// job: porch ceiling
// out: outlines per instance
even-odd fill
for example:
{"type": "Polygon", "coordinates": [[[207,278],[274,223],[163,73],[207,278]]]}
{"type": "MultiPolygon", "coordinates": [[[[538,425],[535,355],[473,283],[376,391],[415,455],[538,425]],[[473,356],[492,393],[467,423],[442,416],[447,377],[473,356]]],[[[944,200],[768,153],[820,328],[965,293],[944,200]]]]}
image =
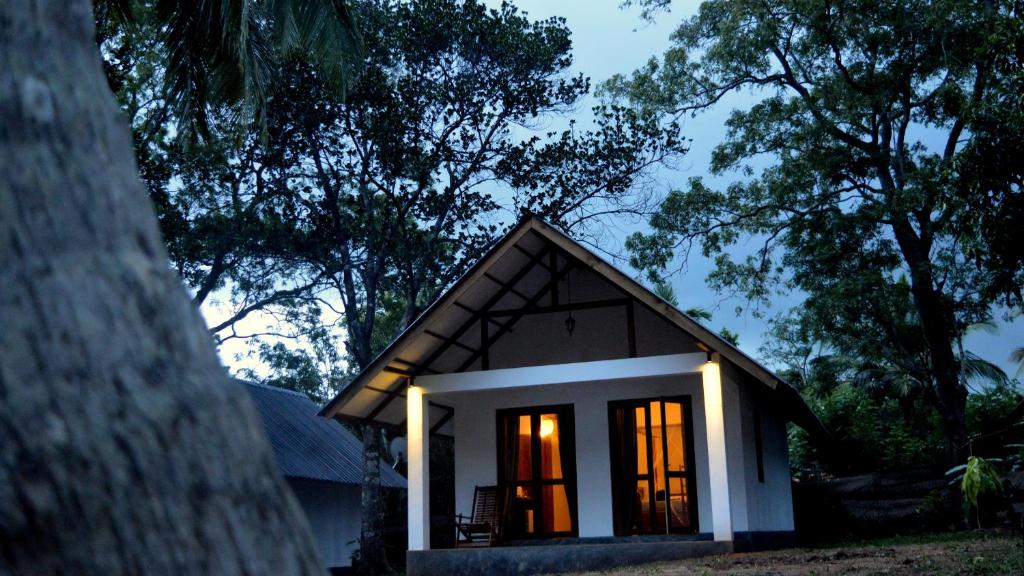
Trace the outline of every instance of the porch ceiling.
{"type": "MultiPolygon", "coordinates": [[[[813,426],[817,421],[798,395],[773,374],[714,333],[660,298],[620,271],[535,216],[523,220],[490,250],[338,395],[321,410],[322,416],[354,420],[372,420],[382,424],[404,427],[406,414],[404,392],[410,379],[424,375],[455,373],[489,368],[488,350],[513,330],[524,315],[544,310],[561,310],[567,307],[552,290],[573,269],[588,270],[601,279],[606,287],[576,301],[571,307],[613,305],[614,299],[643,307],[692,337],[699,349],[718,353],[771,390],[783,387],[792,392],[788,399],[796,402],[793,420],[804,427],[813,426]]],[[[439,406],[430,413],[432,429],[440,430],[448,418],[446,409],[439,406]]]]}

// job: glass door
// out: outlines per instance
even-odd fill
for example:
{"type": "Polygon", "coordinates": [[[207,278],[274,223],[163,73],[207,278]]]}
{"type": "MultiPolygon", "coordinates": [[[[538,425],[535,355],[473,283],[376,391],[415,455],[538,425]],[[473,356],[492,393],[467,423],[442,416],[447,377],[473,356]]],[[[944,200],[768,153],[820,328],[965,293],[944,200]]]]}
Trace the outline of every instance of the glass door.
{"type": "Polygon", "coordinates": [[[697,524],[690,401],[688,397],[678,397],[612,402],[609,406],[614,523],[616,535],[686,533],[697,532],[697,524]]]}
{"type": "Polygon", "coordinates": [[[576,486],[573,417],[571,405],[549,407],[503,410],[498,412],[499,453],[498,460],[500,493],[502,497],[503,522],[502,535],[507,539],[573,536],[577,534],[576,517],[576,486]]]}

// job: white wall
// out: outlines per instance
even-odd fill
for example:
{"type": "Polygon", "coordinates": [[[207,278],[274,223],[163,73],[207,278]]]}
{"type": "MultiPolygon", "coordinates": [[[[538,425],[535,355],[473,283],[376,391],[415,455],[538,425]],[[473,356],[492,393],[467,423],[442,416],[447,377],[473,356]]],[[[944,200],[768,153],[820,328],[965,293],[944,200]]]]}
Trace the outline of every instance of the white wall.
{"type": "Polygon", "coordinates": [[[789,531],[794,530],[790,470],[788,456],[788,442],[785,423],[774,406],[766,400],[766,393],[754,394],[749,385],[737,383],[741,378],[735,368],[725,371],[723,381],[728,394],[735,397],[735,401],[729,404],[726,425],[730,449],[730,472],[737,481],[731,483],[731,500],[733,511],[734,531],[789,531]],[[763,483],[758,480],[755,432],[755,411],[759,411],[762,418],[762,433],[765,479],[763,483]],[[741,446],[742,450],[734,450],[732,446],[741,446]],[[735,471],[743,471],[739,477],[735,471]]]}
{"type": "Polygon", "coordinates": [[[358,540],[360,532],[360,486],[294,478],[288,477],[287,481],[305,513],[316,540],[323,565],[328,568],[351,566],[351,553],[358,548],[358,540]]]}
{"type": "MultiPolygon", "coordinates": [[[[701,374],[682,376],[580,383],[427,395],[430,399],[454,408],[456,511],[469,514],[475,486],[497,484],[496,409],[563,404],[574,404],[578,485],[579,537],[613,536],[613,522],[608,417],[608,401],[682,395],[691,397],[692,404],[699,527],[700,532],[712,532],[708,472],[708,458],[701,374]]],[[[723,395],[730,480],[730,498],[734,531],[792,530],[792,507],[785,425],[767,406],[761,406],[764,422],[765,484],[758,483],[753,429],[754,399],[731,370],[723,374],[723,395]]]]}
{"type": "Polygon", "coordinates": [[[437,401],[454,408],[456,511],[470,514],[474,487],[478,485],[492,485],[497,484],[496,409],[573,403],[575,416],[577,482],[579,516],[578,521],[580,537],[613,536],[613,523],[608,414],[608,401],[665,396],[690,395],[693,403],[693,422],[700,531],[710,532],[710,504],[705,496],[709,492],[702,386],[699,374],[685,376],[665,377],[642,381],[622,380],[443,394],[436,395],[437,401]]]}

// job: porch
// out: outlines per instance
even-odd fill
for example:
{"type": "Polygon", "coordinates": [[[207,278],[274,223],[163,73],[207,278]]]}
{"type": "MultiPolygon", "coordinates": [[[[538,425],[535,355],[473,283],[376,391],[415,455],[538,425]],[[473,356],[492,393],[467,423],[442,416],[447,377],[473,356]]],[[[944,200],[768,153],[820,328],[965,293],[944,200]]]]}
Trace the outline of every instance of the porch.
{"type": "MultiPolygon", "coordinates": [[[[730,481],[725,419],[727,410],[739,411],[738,389],[724,385],[716,354],[694,353],[421,376],[408,390],[409,516],[410,567],[426,557],[441,562],[467,550],[417,555],[429,548],[430,469],[424,455],[429,453],[430,427],[424,415],[429,406],[448,406],[454,419],[456,508],[460,512],[470,512],[475,486],[500,484],[507,492],[505,507],[514,511],[532,501],[503,527],[505,539],[553,546],[504,547],[468,555],[480,562],[504,562],[517,557],[538,559],[578,556],[581,566],[591,559],[599,565],[611,555],[629,558],[689,557],[732,550],[733,533],[731,499],[746,499],[737,480],[730,481]],[[639,462],[615,463],[624,446],[615,439],[626,434],[639,434],[631,445],[639,462]],[[533,470],[508,471],[516,460],[533,464],[533,470]],[[613,470],[624,465],[633,471],[624,483],[613,470]],[[615,499],[624,490],[638,498],[615,499]],[[625,419],[628,433],[615,427],[625,419]],[[632,537],[639,532],[664,536],[632,537]],[[712,539],[726,545],[708,546],[712,539]],[[525,458],[508,455],[525,451],[525,458]]],[[[742,441],[733,433],[732,444],[742,441]]]]}
{"type": "Polygon", "coordinates": [[[733,550],[738,535],[749,534],[761,539],[793,533],[785,422],[791,420],[813,428],[820,425],[793,389],[724,340],[569,238],[536,218],[527,218],[511,231],[321,412],[324,416],[390,426],[392,435],[405,435],[408,466],[409,574],[460,573],[454,566],[476,566],[468,571],[527,574],[679,558],[733,550]],[[438,477],[454,478],[455,512],[470,513],[476,486],[497,486],[502,510],[499,543],[533,541],[539,545],[470,550],[430,550],[430,447],[433,434],[452,437],[455,471],[438,477]],[[661,539],[635,539],[634,535],[664,535],[661,539]]]}

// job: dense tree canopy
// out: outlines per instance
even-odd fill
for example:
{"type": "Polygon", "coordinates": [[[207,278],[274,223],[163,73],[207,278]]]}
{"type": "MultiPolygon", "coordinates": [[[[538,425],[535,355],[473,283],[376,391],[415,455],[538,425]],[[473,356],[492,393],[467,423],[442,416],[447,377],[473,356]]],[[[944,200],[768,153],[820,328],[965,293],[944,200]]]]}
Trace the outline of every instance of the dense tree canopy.
{"type": "MultiPolygon", "coordinates": [[[[348,358],[361,367],[493,241],[524,210],[542,214],[579,237],[599,234],[602,219],[615,214],[645,212],[651,194],[644,177],[652,167],[686,151],[675,126],[663,126],[653,114],[615,106],[596,108],[594,127],[542,131],[538,128],[572,112],[589,88],[588,79],[567,73],[572,61],[569,31],[562,20],[531,21],[509,4],[493,10],[474,2],[433,0],[418,3],[366,2],[354,9],[364,33],[364,62],[357,81],[342,100],[316,69],[296,60],[285,67],[269,100],[266,131],[238,125],[230,111],[212,117],[208,138],[200,142],[175,137],[173,125],[152,121],[168,113],[159,106],[159,45],[146,52],[145,39],[134,41],[133,50],[119,50],[118,37],[109,43],[109,54],[129,53],[136,60],[108,58],[123,104],[132,115],[143,171],[158,209],[172,259],[201,305],[221,288],[229,290],[232,312],[211,328],[222,339],[247,336],[234,330],[238,322],[256,312],[274,314],[286,335],[324,336],[324,323],[339,322],[344,328],[348,358]]],[[[304,361],[279,346],[266,350],[279,365],[304,361]]]]}
{"type": "MultiPolygon", "coordinates": [[[[606,92],[643,110],[659,110],[672,119],[700,113],[734,92],[753,90],[755,102],[730,114],[726,139],[715,149],[711,167],[714,174],[738,173],[741,178],[721,191],[696,178],[670,196],[651,220],[652,232],[630,238],[635,263],[658,277],[694,244],[718,264],[710,282],[765,304],[777,288],[796,288],[809,294],[802,311],[828,330],[829,344],[877,350],[889,360],[907,359],[928,383],[946,431],[946,461],[957,462],[966,446],[964,423],[966,388],[955,346],[969,325],[988,319],[996,299],[1019,307],[1022,258],[1007,226],[1020,226],[1022,165],[1003,154],[1016,148],[1022,132],[1020,58],[1024,51],[1021,5],[1015,2],[942,0],[849,2],[840,0],[710,0],[674,32],[672,49],[631,76],[610,81],[606,92]],[[730,256],[731,246],[753,237],[760,248],[739,259],[730,256]]],[[[653,14],[667,2],[644,2],[653,14]]]]}
{"type": "MultiPolygon", "coordinates": [[[[380,0],[355,4],[351,13],[364,33],[358,75],[343,96],[319,67],[300,58],[285,60],[276,70],[260,123],[240,122],[235,106],[212,107],[200,138],[182,137],[177,128],[181,111],[165,105],[166,49],[146,28],[114,33],[100,40],[110,79],[132,121],[142,172],[157,208],[172,263],[189,285],[197,306],[218,301],[229,311],[210,327],[219,340],[245,338],[262,358],[276,382],[325,400],[372,358],[525,211],[540,213],[579,238],[596,238],[611,215],[646,213],[652,192],[645,177],[653,167],[686,152],[676,126],[663,124],[656,114],[613,105],[595,108],[593,125],[582,128],[567,119],[590,89],[589,79],[569,72],[572,61],[570,32],[561,18],[533,21],[509,4],[491,10],[476,1],[433,0],[411,3],[380,0]],[[267,330],[245,321],[259,317],[267,330]],[[303,347],[284,343],[299,338],[303,347]]],[[[375,492],[380,432],[367,427],[362,431],[368,455],[364,494],[375,492]]],[[[381,526],[363,526],[364,567],[382,560],[368,556],[382,548],[367,541],[381,526]]],[[[363,508],[365,522],[379,517],[378,511],[363,508]]],[[[363,503],[372,508],[380,502],[372,497],[363,503]]]]}

